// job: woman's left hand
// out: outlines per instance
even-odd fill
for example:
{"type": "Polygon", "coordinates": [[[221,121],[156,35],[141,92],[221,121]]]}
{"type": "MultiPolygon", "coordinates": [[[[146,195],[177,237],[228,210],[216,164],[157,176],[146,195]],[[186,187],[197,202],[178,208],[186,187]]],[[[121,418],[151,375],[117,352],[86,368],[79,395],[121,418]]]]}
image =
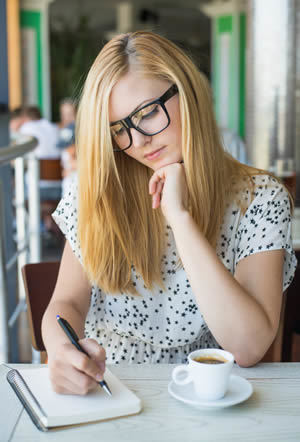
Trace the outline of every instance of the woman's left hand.
{"type": "Polygon", "coordinates": [[[149,182],[149,192],[152,197],[152,208],[157,209],[160,205],[164,215],[171,225],[174,218],[187,210],[187,204],[188,196],[184,164],[180,163],[174,163],[159,169],[154,173],[149,182]]]}

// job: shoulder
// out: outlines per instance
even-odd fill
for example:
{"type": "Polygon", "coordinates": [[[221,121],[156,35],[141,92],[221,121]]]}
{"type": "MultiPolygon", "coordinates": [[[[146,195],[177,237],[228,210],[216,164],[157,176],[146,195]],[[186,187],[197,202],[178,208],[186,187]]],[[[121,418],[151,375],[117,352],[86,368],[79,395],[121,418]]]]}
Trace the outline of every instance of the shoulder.
{"type": "Polygon", "coordinates": [[[266,203],[264,204],[270,205],[274,201],[289,204],[289,194],[285,186],[274,177],[270,175],[266,174],[264,175],[256,175],[251,177],[253,184],[252,192],[253,202],[266,203]]]}
{"type": "MultiPolygon", "coordinates": [[[[70,180],[67,188],[65,193],[63,197],[60,201],[56,209],[52,215],[54,219],[61,228],[62,223],[68,225],[69,227],[70,223],[77,224],[78,204],[78,184],[77,173],[70,180]]],[[[61,230],[65,233],[66,228],[61,230]]]]}
{"type": "Polygon", "coordinates": [[[23,134],[32,134],[32,132],[37,130],[37,125],[36,127],[35,121],[27,121],[29,122],[25,122],[20,128],[20,133],[23,134]]]}
{"type": "Polygon", "coordinates": [[[57,125],[53,123],[46,119],[43,119],[39,120],[39,125],[40,127],[48,130],[54,133],[57,133],[57,135],[59,131],[57,125]]]}
{"type": "Polygon", "coordinates": [[[234,193],[234,198],[241,209],[245,211],[254,204],[263,204],[270,205],[272,201],[276,200],[277,202],[281,201],[284,203],[289,203],[289,193],[283,184],[277,180],[274,176],[266,174],[255,175],[242,179],[239,183],[235,183],[236,189],[234,193]]]}
{"type": "Polygon", "coordinates": [[[74,174],[70,176],[70,178],[64,197],[65,200],[72,201],[77,203],[78,197],[78,177],[77,173],[74,173],[74,174]]]}
{"type": "Polygon", "coordinates": [[[241,191],[240,198],[242,215],[241,220],[241,226],[253,224],[255,228],[259,225],[269,226],[268,228],[285,224],[289,224],[291,220],[291,206],[290,197],[288,192],[284,185],[271,175],[266,174],[264,175],[256,175],[251,177],[252,186],[246,185],[248,186],[241,191]]]}
{"type": "Polygon", "coordinates": [[[73,251],[81,262],[81,254],[79,242],[77,234],[78,216],[78,207],[77,203],[78,199],[78,189],[77,176],[73,176],[75,177],[70,181],[69,186],[64,196],[61,200],[52,216],[54,220],[63,233],[67,239],[73,251]]]}
{"type": "Polygon", "coordinates": [[[59,133],[59,139],[57,145],[60,148],[65,148],[75,143],[75,125],[74,123],[70,123],[70,124],[62,128],[60,128],[59,133]]]}
{"type": "Polygon", "coordinates": [[[62,213],[71,212],[69,211],[75,212],[73,211],[77,212],[78,206],[78,179],[77,174],[72,175],[74,176],[70,176],[70,180],[68,180],[68,185],[67,185],[63,196],[54,213],[54,214],[59,215],[62,213]]]}
{"type": "Polygon", "coordinates": [[[232,233],[246,225],[252,224],[256,226],[262,223],[269,222],[273,223],[275,219],[276,225],[280,222],[289,222],[291,218],[291,207],[289,194],[285,186],[274,177],[267,174],[260,174],[242,179],[234,184],[234,188],[231,200],[228,204],[224,216],[223,229],[228,228],[232,233]]]}

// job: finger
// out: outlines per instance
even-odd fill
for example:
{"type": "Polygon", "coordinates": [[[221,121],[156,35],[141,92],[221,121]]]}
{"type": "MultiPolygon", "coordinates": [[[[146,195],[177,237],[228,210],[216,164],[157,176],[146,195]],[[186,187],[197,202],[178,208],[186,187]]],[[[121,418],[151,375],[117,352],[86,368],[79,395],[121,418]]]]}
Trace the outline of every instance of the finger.
{"type": "Polygon", "coordinates": [[[164,180],[165,176],[164,170],[160,169],[153,174],[149,181],[149,192],[150,194],[154,194],[156,191],[157,185],[160,180],[164,180]]]}
{"type": "Polygon", "coordinates": [[[85,395],[90,391],[97,387],[98,383],[92,378],[85,374],[80,372],[73,367],[68,367],[67,371],[65,370],[61,373],[56,373],[55,379],[51,380],[55,391],[60,394],[74,394],[85,395]]]}
{"type": "Polygon", "coordinates": [[[162,191],[165,181],[164,179],[160,179],[160,181],[158,182],[156,190],[158,194],[162,193],[162,191]]]}
{"type": "Polygon", "coordinates": [[[157,184],[157,180],[155,179],[151,179],[154,177],[152,177],[149,182],[149,194],[152,195],[155,193],[157,184]]]}
{"type": "Polygon", "coordinates": [[[156,194],[152,195],[152,207],[153,209],[157,209],[159,207],[160,203],[160,195],[158,193],[154,193],[156,194]]]}
{"type": "Polygon", "coordinates": [[[160,205],[162,190],[164,185],[164,181],[160,180],[157,185],[155,194],[152,197],[152,208],[155,209],[159,207],[160,205]]]}
{"type": "Polygon", "coordinates": [[[93,378],[97,381],[99,381],[103,380],[103,376],[104,370],[97,365],[95,361],[85,354],[81,352],[76,349],[74,349],[74,353],[72,355],[72,366],[76,368],[79,371],[93,378]]]}
{"type": "Polygon", "coordinates": [[[92,339],[84,339],[79,341],[79,342],[82,347],[89,355],[92,359],[97,365],[100,369],[101,373],[104,373],[105,369],[105,367],[106,353],[104,348],[98,344],[96,340],[92,339]]]}

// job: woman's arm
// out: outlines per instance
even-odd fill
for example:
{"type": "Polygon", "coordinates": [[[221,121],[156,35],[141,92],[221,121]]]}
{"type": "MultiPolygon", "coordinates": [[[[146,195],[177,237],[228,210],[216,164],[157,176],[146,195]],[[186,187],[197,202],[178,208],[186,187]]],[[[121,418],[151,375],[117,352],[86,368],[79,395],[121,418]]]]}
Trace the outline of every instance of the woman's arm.
{"type": "Polygon", "coordinates": [[[282,298],[282,278],[284,250],[277,250],[257,253],[243,259],[238,263],[234,277],[226,268],[217,256],[214,250],[202,234],[189,213],[185,212],[173,220],[172,227],[176,242],[177,248],[201,312],[209,328],[220,345],[234,354],[236,361],[242,366],[251,366],[261,359],[271,344],[278,330],[282,298]]]}
{"type": "Polygon", "coordinates": [[[208,242],[190,215],[185,205],[187,191],[185,181],[184,165],[175,163],[158,170],[153,175],[149,184],[149,190],[153,200],[153,208],[161,207],[173,231],[178,251],[192,288],[199,308],[211,332],[222,347],[232,352],[237,362],[243,366],[250,366],[259,361],[268,349],[276,334],[279,322],[282,298],[283,260],[285,251],[279,250],[261,252],[243,259],[238,263],[234,277],[230,273],[217,256],[215,251],[208,242]]]}
{"type": "Polygon", "coordinates": [[[84,339],[84,325],[90,302],[90,294],[91,288],[80,263],[72,251],[68,241],[66,241],[56,285],[53,295],[43,317],[42,324],[42,333],[43,339],[48,355],[48,359],[52,384],[55,390],[60,393],[71,393],[84,394],[88,391],[96,386],[96,380],[102,380],[105,367],[105,351],[94,340],[88,339],[84,339]],[[57,322],[56,317],[57,314],[69,321],[81,340],[80,344],[87,351],[91,358],[80,352],[72,345],[57,322]]]}

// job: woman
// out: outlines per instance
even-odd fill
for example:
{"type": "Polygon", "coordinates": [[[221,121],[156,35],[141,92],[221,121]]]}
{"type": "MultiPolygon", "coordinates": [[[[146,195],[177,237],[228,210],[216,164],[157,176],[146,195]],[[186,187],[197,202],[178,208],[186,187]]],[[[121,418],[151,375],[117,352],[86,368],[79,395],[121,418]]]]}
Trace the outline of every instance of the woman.
{"type": "Polygon", "coordinates": [[[289,196],[283,186],[264,172],[241,164],[223,151],[213,113],[211,95],[207,81],[183,52],[166,39],[154,34],[141,31],[116,37],[104,47],[94,62],[86,81],[79,109],[77,142],[78,146],[78,178],[53,216],[67,237],[56,288],[43,320],[43,338],[47,349],[52,383],[55,390],[62,393],[85,393],[95,386],[98,379],[102,379],[106,358],[109,363],[129,362],[139,363],[182,362],[193,349],[220,346],[233,353],[237,362],[243,366],[250,366],[260,360],[274,339],[278,327],[283,292],[292,280],[296,264],[291,244],[289,196]],[[56,313],[68,319],[80,337],[82,345],[91,358],[77,351],[68,341],[56,323],[56,313]]]}
{"type": "Polygon", "coordinates": [[[60,122],[58,123],[59,133],[59,138],[57,146],[61,151],[62,175],[63,175],[62,186],[62,197],[65,193],[73,176],[76,172],[77,167],[76,160],[75,134],[76,105],[74,101],[70,98],[64,98],[60,103],[59,109],[60,113],[60,122]]]}

